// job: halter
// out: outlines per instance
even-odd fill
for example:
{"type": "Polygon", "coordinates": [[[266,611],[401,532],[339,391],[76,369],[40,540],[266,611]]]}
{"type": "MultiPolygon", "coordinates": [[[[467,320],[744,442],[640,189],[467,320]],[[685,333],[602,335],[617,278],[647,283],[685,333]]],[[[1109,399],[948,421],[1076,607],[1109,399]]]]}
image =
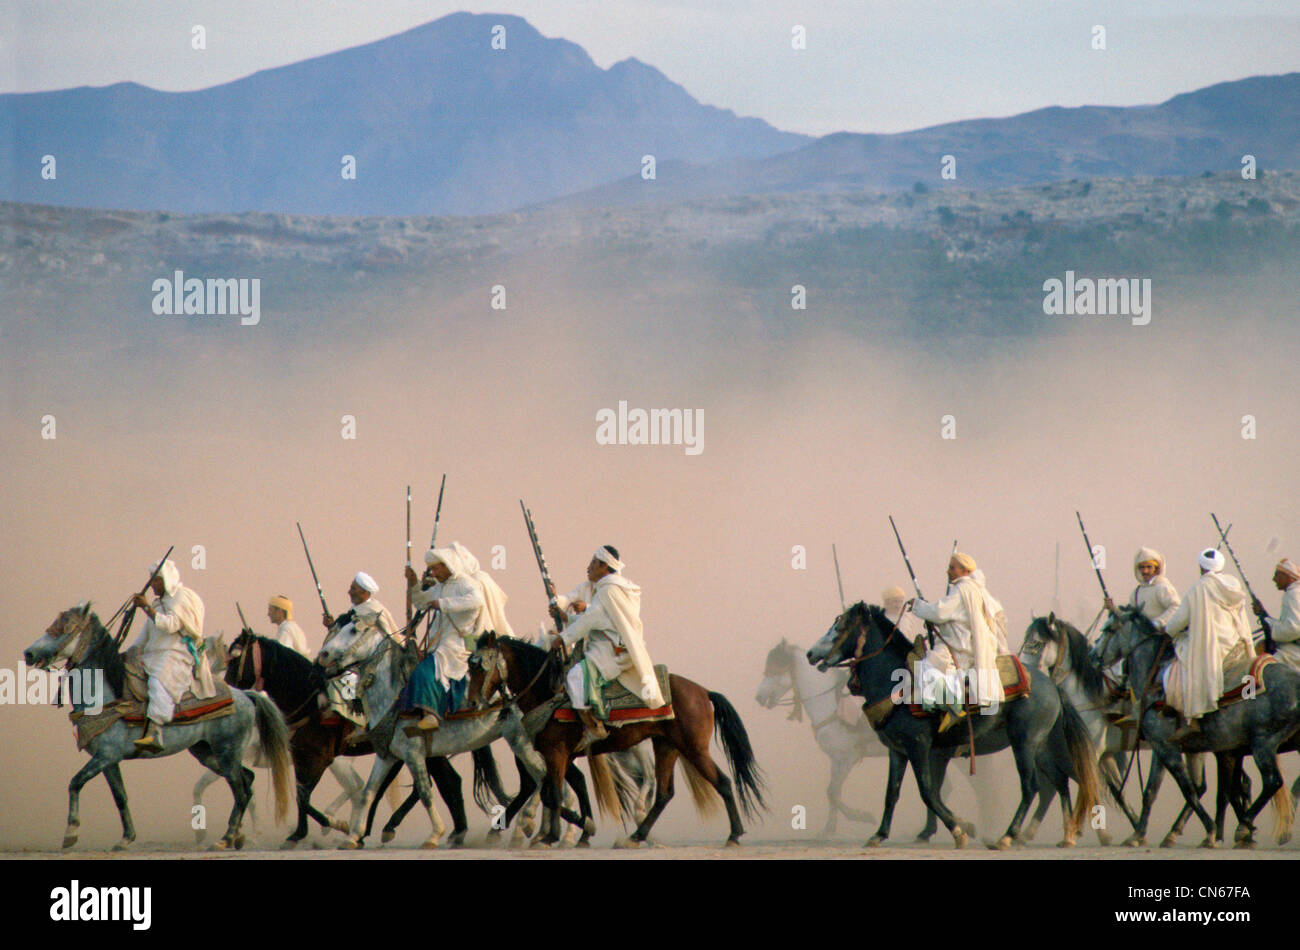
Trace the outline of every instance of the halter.
{"type": "Polygon", "coordinates": [[[502,696],[502,702],[494,706],[489,706],[475,712],[482,714],[500,709],[510,704],[518,705],[518,700],[529,692],[538,681],[549,666],[554,655],[553,651],[548,650],[538,670],[534,676],[518,694],[512,695],[508,685],[508,669],[503,652],[498,644],[494,643],[491,648],[496,654],[495,670],[498,675],[498,682],[490,694],[479,699],[485,701],[493,694],[500,692],[502,696]]]}
{"type": "MultiPolygon", "coordinates": [[[[895,635],[899,633],[897,625],[891,623],[891,629],[879,648],[868,654],[862,654],[866,640],[866,633],[865,626],[859,621],[858,639],[852,658],[840,660],[829,666],[833,668],[844,667],[854,669],[860,664],[881,654],[889,645],[895,635]]],[[[840,652],[849,633],[847,627],[836,640],[831,652],[840,652]]]]}

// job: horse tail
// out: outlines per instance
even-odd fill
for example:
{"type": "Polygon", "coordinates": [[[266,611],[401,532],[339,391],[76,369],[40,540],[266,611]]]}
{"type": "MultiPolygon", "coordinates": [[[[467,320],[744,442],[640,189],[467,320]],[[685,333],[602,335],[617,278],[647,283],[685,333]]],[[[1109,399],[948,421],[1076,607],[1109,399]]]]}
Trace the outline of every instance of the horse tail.
{"type": "Polygon", "coordinates": [[[640,794],[639,783],[624,764],[620,756],[612,753],[606,760],[611,772],[616,793],[619,800],[622,816],[636,816],[640,794]]]}
{"type": "Polygon", "coordinates": [[[593,796],[600,812],[604,816],[622,820],[623,814],[619,795],[605,755],[588,755],[588,760],[593,786],[593,796]]]}
{"type": "Polygon", "coordinates": [[[714,708],[716,732],[729,762],[736,784],[741,807],[748,818],[756,818],[758,809],[768,808],[761,794],[766,780],[758,766],[746,731],[737,711],[721,693],[709,692],[708,696],[714,708]]]}
{"type": "Polygon", "coordinates": [[[1060,697],[1060,722],[1063,728],[1067,747],[1079,791],[1072,815],[1072,819],[1076,832],[1082,828],[1085,820],[1093,809],[1102,799],[1101,783],[1097,767],[1098,756],[1083,720],[1066,695],[1062,693],[1060,697]]]}
{"type": "Polygon", "coordinates": [[[491,814],[493,804],[508,805],[512,798],[504,790],[496,761],[489,744],[472,751],[473,767],[473,797],[476,804],[484,813],[491,814]]]}
{"type": "Polygon", "coordinates": [[[275,822],[282,822],[288,811],[291,795],[291,786],[293,779],[293,767],[289,750],[289,731],[283,715],[277,706],[263,693],[250,691],[245,694],[254,702],[258,739],[265,754],[270,763],[275,803],[275,822]]]}
{"type": "Polygon", "coordinates": [[[1284,782],[1272,798],[1275,814],[1275,836],[1278,844],[1284,844],[1289,841],[1292,834],[1295,815],[1294,803],[1289,789],[1284,782]]]}
{"type": "Polygon", "coordinates": [[[702,816],[708,817],[717,813],[723,803],[714,786],[707,781],[687,758],[681,756],[678,760],[686,779],[687,784],[698,813],[702,816]]]}

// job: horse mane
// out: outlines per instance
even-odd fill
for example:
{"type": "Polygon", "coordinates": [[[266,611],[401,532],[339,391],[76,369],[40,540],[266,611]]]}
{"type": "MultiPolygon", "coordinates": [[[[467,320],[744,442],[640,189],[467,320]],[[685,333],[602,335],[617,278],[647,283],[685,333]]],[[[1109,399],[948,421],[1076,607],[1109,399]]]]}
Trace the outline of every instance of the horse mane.
{"type": "Polygon", "coordinates": [[[523,670],[523,674],[530,680],[537,675],[549,656],[548,651],[524,640],[509,636],[497,635],[496,643],[509,645],[523,670]]]}
{"type": "Polygon", "coordinates": [[[765,660],[765,669],[773,668],[774,662],[783,665],[787,665],[791,655],[791,645],[787,643],[783,640],[771,649],[768,653],[765,660]]]}
{"type": "Polygon", "coordinates": [[[1058,631],[1065,639],[1072,670],[1076,673],[1085,692],[1093,699],[1099,699],[1105,694],[1106,689],[1100,666],[1092,652],[1092,646],[1082,632],[1068,622],[1058,617],[1054,619],[1058,631]]]}
{"type": "Polygon", "coordinates": [[[318,688],[323,684],[324,678],[323,671],[312,661],[295,650],[273,639],[255,634],[253,638],[263,649],[264,663],[268,670],[273,669],[281,673],[287,672],[296,677],[308,687],[318,688]]]}
{"type": "Polygon", "coordinates": [[[118,697],[125,697],[125,663],[119,650],[114,636],[103,625],[96,613],[92,611],[89,615],[92,631],[92,641],[93,645],[82,662],[83,666],[93,657],[99,659],[103,672],[114,695],[118,697]]]}
{"type": "MultiPolygon", "coordinates": [[[[889,631],[897,631],[897,625],[889,619],[883,606],[870,604],[860,601],[851,606],[848,612],[859,616],[879,631],[883,630],[882,639],[889,636],[889,631]]],[[[897,644],[892,637],[885,642],[885,647],[904,657],[912,650],[912,644],[903,636],[899,636],[897,644]]]]}

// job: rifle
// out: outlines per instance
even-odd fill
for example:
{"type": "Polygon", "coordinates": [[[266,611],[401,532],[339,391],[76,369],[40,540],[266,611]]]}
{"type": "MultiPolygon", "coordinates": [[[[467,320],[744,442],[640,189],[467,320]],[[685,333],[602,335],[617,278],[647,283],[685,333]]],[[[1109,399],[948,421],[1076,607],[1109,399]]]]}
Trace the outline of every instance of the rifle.
{"type": "MultiPolygon", "coordinates": [[[[128,635],[133,622],[136,608],[129,599],[109,621],[104,627],[110,627],[117,615],[125,611],[120,629],[115,638],[115,644],[119,646],[123,643],[128,635]]],[[[167,551],[152,572],[144,585],[138,593],[142,595],[149,589],[154,579],[174,549],[174,544],[167,551]]]]}
{"type": "Polygon", "coordinates": [[[838,588],[842,611],[846,610],[846,606],[843,591],[842,582],[838,560],[836,547],[833,543],[832,548],[835,569],[838,588]]]}
{"type": "Polygon", "coordinates": [[[557,624],[557,631],[562,630],[565,623],[564,615],[558,606],[555,586],[552,582],[544,555],[542,551],[530,510],[520,500],[521,508],[523,512],[528,532],[549,604],[548,611],[557,624]]]}
{"type": "Polygon", "coordinates": [[[299,521],[297,525],[298,530],[311,572],[318,594],[322,608],[323,614],[330,617],[330,615],[317,574],[315,570],[305,538],[299,521]]]}
{"type": "MultiPolygon", "coordinates": [[[[924,599],[919,587],[917,580],[894,520],[890,514],[889,520],[906,567],[914,587],[918,599],[924,599]]],[[[933,648],[936,631],[930,621],[924,621],[930,647],[933,648]]]]}
{"type": "MultiPolygon", "coordinates": [[[[411,515],[411,490],[408,484],[406,492],[406,567],[412,568],[411,515]]],[[[412,603],[410,586],[406,585],[405,611],[407,626],[410,626],[412,619],[412,603]]]]}
{"type": "Polygon", "coordinates": [[[1110,601],[1110,597],[1100,570],[1096,565],[1093,553],[1093,549],[1085,529],[1079,512],[1076,509],[1076,516],[1088,553],[1089,560],[1093,567],[1105,599],[1110,601]]]}
{"type": "Polygon", "coordinates": [[[254,635],[254,633],[247,621],[242,611],[242,608],[237,600],[236,604],[242,627],[242,632],[246,633],[250,635],[254,635]]]}
{"type": "MultiPolygon", "coordinates": [[[[435,522],[430,543],[430,549],[436,547],[436,538],[438,531],[445,487],[446,477],[445,472],[442,476],[435,515],[435,522]]],[[[429,612],[428,618],[426,624],[426,628],[423,642],[427,644],[428,639],[431,633],[433,616],[433,612],[429,612]]]]}
{"type": "MultiPolygon", "coordinates": [[[[1240,563],[1227,540],[1227,533],[1221,527],[1216,516],[1212,511],[1211,516],[1222,541],[1221,542],[1229,554],[1251,600],[1253,605],[1257,605],[1262,615],[1267,616],[1262,604],[1258,599],[1251,588],[1242,570],[1240,563]]],[[[1261,617],[1261,627],[1263,631],[1265,651],[1270,654],[1275,654],[1276,648],[1269,626],[1261,617]]]]}

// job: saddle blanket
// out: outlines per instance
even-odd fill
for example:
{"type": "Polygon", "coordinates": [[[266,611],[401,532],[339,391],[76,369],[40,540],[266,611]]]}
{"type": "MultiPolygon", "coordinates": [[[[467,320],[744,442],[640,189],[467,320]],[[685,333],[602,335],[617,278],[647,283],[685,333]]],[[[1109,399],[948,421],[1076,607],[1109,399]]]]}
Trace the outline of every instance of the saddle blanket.
{"type": "MultiPolygon", "coordinates": [[[[68,716],[75,726],[78,750],[84,751],[91,742],[121,720],[131,724],[144,724],[147,703],[132,696],[105,705],[104,709],[96,715],[89,715],[82,711],[74,711],[68,716]]],[[[224,681],[219,680],[214,683],[218,689],[215,696],[199,700],[188,690],[176,708],[172,719],[167,725],[190,725],[230,715],[234,712],[233,696],[224,681]]],[[[128,673],[128,694],[134,691],[128,673]]]]}
{"type": "MultiPolygon", "coordinates": [[[[201,699],[196,698],[191,689],[187,690],[175,707],[171,724],[185,723],[189,724],[230,714],[233,710],[233,699],[229,687],[224,680],[214,678],[215,695],[201,699]]],[[[137,655],[129,654],[124,658],[126,697],[131,702],[122,704],[119,709],[121,717],[131,724],[144,722],[147,703],[147,674],[137,655]]]]}
{"type": "MultiPolygon", "coordinates": [[[[1219,710],[1248,698],[1242,695],[1247,685],[1252,685],[1252,697],[1264,693],[1266,689],[1263,673],[1264,668],[1278,660],[1269,654],[1251,655],[1243,648],[1239,647],[1234,649],[1224,661],[1223,685],[1224,691],[1218,702],[1219,710]]],[[[1168,706],[1181,711],[1182,678],[1179,665],[1176,659],[1169,664],[1168,685],[1164,699],[1154,703],[1152,708],[1161,709],[1168,706]]]]}
{"type": "MultiPolygon", "coordinates": [[[[1028,695],[1030,691],[1030,676],[1018,656],[1005,654],[995,657],[1000,681],[1004,691],[1004,701],[1011,701],[1028,695]]],[[[918,718],[932,715],[943,710],[927,711],[919,704],[908,704],[911,714],[918,718]]],[[[978,704],[967,703],[964,708],[969,712],[976,712],[980,708],[978,704]]]]}
{"type": "MultiPolygon", "coordinates": [[[[632,693],[616,680],[603,685],[602,695],[607,713],[605,722],[609,725],[618,727],[643,722],[675,719],[669,682],[669,673],[666,666],[657,663],[654,667],[661,693],[665,699],[665,705],[655,709],[648,708],[640,697],[632,693]]],[[[580,721],[568,701],[554,712],[554,719],[563,722],[580,721]]]]}

